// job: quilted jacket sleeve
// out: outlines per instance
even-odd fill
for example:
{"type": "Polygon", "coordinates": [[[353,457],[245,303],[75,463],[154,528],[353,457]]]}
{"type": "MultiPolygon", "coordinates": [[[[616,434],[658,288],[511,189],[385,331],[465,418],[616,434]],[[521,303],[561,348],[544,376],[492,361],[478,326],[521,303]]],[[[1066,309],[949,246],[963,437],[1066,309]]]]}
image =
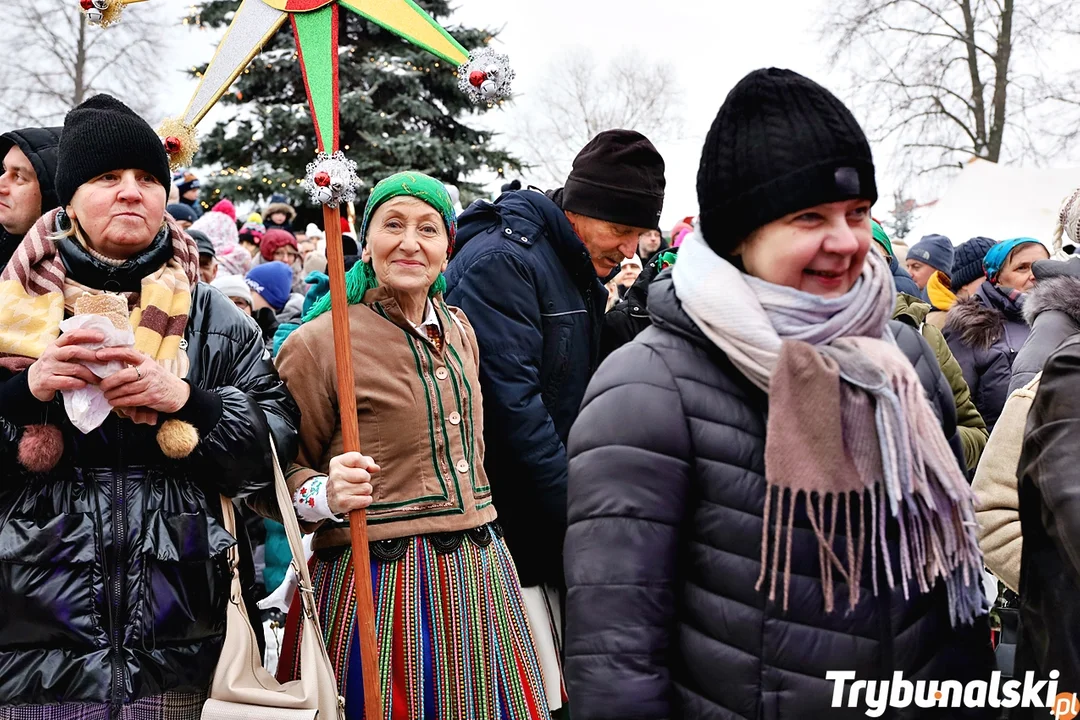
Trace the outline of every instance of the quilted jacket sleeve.
{"type": "Polygon", "coordinates": [[[226,297],[199,285],[202,296],[196,303],[208,317],[199,326],[209,328],[211,354],[198,360],[206,365],[202,382],[192,390],[192,400],[176,416],[200,428],[201,439],[190,461],[206,471],[205,477],[216,491],[230,497],[243,497],[273,484],[269,438],[272,431],[280,460],[285,468],[295,455],[300,416],[296,405],[265,351],[260,332],[255,324],[237,314],[226,297]]]}
{"type": "Polygon", "coordinates": [[[645,344],[631,343],[611,355],[592,380],[570,438],[569,526],[564,553],[568,589],[566,628],[566,678],[574,720],[651,720],[671,717],[669,656],[675,611],[675,576],[681,526],[690,485],[691,437],[674,378],[659,355],[645,344]],[[626,422],[627,418],[646,418],[648,422],[626,422]]]}

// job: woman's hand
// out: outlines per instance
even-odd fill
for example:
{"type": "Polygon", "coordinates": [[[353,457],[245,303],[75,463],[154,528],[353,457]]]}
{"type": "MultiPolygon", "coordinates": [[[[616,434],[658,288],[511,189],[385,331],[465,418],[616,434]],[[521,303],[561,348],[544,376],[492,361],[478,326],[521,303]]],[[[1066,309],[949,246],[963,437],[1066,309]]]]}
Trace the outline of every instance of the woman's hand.
{"type": "Polygon", "coordinates": [[[329,464],[329,481],[327,485],[327,500],[330,511],[339,516],[352,511],[364,509],[372,503],[373,488],[371,482],[371,474],[379,472],[380,468],[373,459],[355,451],[334,457],[329,464]]]}
{"type": "MultiPolygon", "coordinates": [[[[130,366],[100,381],[100,387],[112,408],[133,410],[137,408],[168,414],[178,412],[187,403],[191,389],[187,383],[170,373],[148,356],[131,348],[108,348],[97,351],[95,359],[99,362],[120,361],[130,366]]],[[[135,414],[136,421],[148,422],[152,418],[147,413],[135,414]]]]}
{"type": "Polygon", "coordinates": [[[89,330],[75,330],[64,334],[47,347],[45,351],[27,370],[29,387],[34,397],[41,402],[51,402],[58,391],[83,389],[88,385],[96,385],[101,381],[83,363],[96,361],[96,352],[81,345],[103,342],[104,338],[102,332],[89,330]]]}

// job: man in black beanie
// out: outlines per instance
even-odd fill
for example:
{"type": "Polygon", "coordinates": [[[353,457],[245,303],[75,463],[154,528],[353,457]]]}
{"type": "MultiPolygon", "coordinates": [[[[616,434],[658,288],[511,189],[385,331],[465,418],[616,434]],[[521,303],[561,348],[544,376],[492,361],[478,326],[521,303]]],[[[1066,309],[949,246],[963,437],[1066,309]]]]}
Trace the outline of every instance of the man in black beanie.
{"type": "Polygon", "coordinates": [[[564,187],[546,194],[531,189],[503,194],[496,202],[475,202],[460,218],[454,256],[446,273],[449,303],[462,307],[475,328],[481,349],[487,454],[485,465],[503,526],[525,587],[562,584],[561,544],[566,523],[567,458],[565,444],[588,382],[597,365],[600,330],[607,294],[601,282],[636,252],[639,234],[657,226],[665,197],[664,160],[649,140],[633,130],[611,130],[600,133],[579,152],[564,187]]]}
{"type": "Polygon", "coordinates": [[[0,136],[0,158],[3,164],[0,176],[0,271],[5,266],[27,232],[41,215],[59,205],[54,183],[57,160],[57,153],[62,127],[30,128],[11,131],[0,136]]]}

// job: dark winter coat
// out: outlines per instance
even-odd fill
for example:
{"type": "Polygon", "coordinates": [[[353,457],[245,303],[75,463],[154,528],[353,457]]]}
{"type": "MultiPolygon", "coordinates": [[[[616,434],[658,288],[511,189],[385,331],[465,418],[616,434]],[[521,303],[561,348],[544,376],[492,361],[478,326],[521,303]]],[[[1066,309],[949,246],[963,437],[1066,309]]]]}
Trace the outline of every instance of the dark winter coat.
{"type": "Polygon", "coordinates": [[[480,379],[483,393],[486,454],[484,463],[500,519],[524,586],[562,583],[562,545],[566,524],[567,440],[588,383],[598,363],[600,330],[607,294],[594,269],[588,252],[559,206],[561,190],[549,196],[528,190],[502,194],[495,203],[477,201],[461,216],[454,255],[446,272],[447,302],[461,308],[473,324],[480,345],[480,379]]]}
{"type": "MultiPolygon", "coordinates": [[[[626,292],[625,297],[604,315],[600,344],[600,362],[620,347],[626,344],[652,324],[648,311],[648,296],[649,286],[661,272],[656,263],[649,260],[634,283],[626,292]]],[[[676,247],[674,250],[663,250],[659,251],[678,252],[676,247]]]]}
{"type": "MultiPolygon", "coordinates": [[[[988,678],[993,661],[985,617],[971,627],[951,629],[944,585],[905,601],[901,586],[874,594],[869,561],[864,569],[862,598],[849,614],[843,585],[837,581],[837,610],[824,614],[817,542],[800,499],[795,512],[789,609],[785,612],[754,587],[760,571],[767,399],[699,330],[681,308],[670,277],[663,276],[650,287],[650,310],[654,325],[610,357],[594,377],[571,438],[569,521],[565,552],[567,585],[566,678],[574,720],[749,719],[864,717],[863,710],[830,710],[833,683],[824,678],[829,670],[856,670],[861,678],[883,678],[901,670],[907,679],[988,678]]],[[[955,411],[951,393],[932,352],[916,331],[896,321],[889,323],[903,352],[912,360],[947,433],[955,439],[955,411]]],[[[930,711],[910,707],[900,717],[937,717],[930,711]]],[[[951,717],[979,715],[950,709],[951,717]]],[[[890,535],[897,539],[897,527],[890,522],[890,535]]],[[[954,441],[958,465],[963,456],[954,441]]]]}
{"type": "Polygon", "coordinates": [[[1020,516],[1023,541],[1020,580],[1020,632],[1016,655],[1016,675],[1033,670],[1038,678],[1045,678],[1052,669],[1060,670],[1060,688],[1071,692],[1080,686],[1080,604],[1076,600],[1080,595],[1080,495],[1076,469],[1080,464],[1080,445],[1076,442],[1080,429],[1080,336],[1074,335],[1048,357],[1030,414],[1018,471],[1020,516]]]}
{"type": "Polygon", "coordinates": [[[984,282],[971,298],[959,301],[949,310],[943,333],[957,361],[960,365],[976,406],[991,432],[1001,412],[1008,395],[1014,360],[1030,334],[1030,328],[1024,320],[1022,310],[1022,296],[984,282]]]}
{"type": "Polygon", "coordinates": [[[1008,392],[1012,392],[1029,384],[1042,369],[1049,355],[1068,338],[1080,331],[1080,278],[1068,276],[1057,276],[1038,281],[1035,287],[1025,298],[1023,309],[1024,317],[1031,329],[1031,333],[1018,353],[1012,367],[1012,374],[1008,392]]]}
{"type": "MultiPolygon", "coordinates": [[[[44,214],[60,205],[55,186],[55,176],[57,161],[57,151],[62,128],[52,128],[33,128],[11,131],[0,136],[0,161],[4,158],[11,147],[18,146],[27,157],[34,169],[38,181],[41,198],[40,214],[44,214]]],[[[22,239],[23,235],[12,235],[0,225],[0,271],[5,267],[22,239]]]]}
{"type": "MultiPolygon", "coordinates": [[[[111,415],[99,429],[83,436],[67,422],[60,398],[43,405],[30,394],[26,373],[0,373],[0,428],[46,422],[60,426],[64,436],[64,455],[56,469],[44,475],[31,474],[15,461],[15,438],[0,433],[0,617],[0,704],[88,703],[113,705],[168,692],[206,692],[222,643],[230,579],[224,552],[234,541],[221,525],[219,494],[242,497],[272,484],[269,432],[273,432],[283,461],[295,456],[299,412],[265,355],[258,328],[217,290],[200,282],[194,289],[185,337],[192,398],[176,416],[197,426],[201,440],[191,456],[179,462],[166,459],[155,440],[156,429],[111,415]]],[[[138,286],[139,279],[161,265],[154,248],[116,272],[83,253],[67,251],[60,249],[70,276],[90,287],[101,287],[109,280],[121,291],[138,286]]]]}

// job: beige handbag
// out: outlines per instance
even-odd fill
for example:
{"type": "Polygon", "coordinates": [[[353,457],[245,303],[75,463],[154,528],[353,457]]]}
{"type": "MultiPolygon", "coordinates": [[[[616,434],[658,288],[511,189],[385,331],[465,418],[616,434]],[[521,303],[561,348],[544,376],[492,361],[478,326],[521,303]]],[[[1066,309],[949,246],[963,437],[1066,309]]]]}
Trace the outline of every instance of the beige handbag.
{"type": "MultiPolygon", "coordinates": [[[[300,650],[301,679],[281,684],[263,668],[258,646],[242,597],[238,566],[239,551],[235,546],[229,550],[229,562],[232,569],[232,581],[224,645],[201,716],[203,720],[342,720],[344,716],[344,699],[339,697],[333,669],[325,647],[314,598],[313,589],[302,546],[301,535],[285,480],[277,459],[276,450],[271,439],[277,501],[293,558],[292,566],[299,580],[299,598],[303,605],[302,642],[300,650]]],[[[232,500],[221,497],[225,528],[236,537],[236,526],[232,500]]]]}

